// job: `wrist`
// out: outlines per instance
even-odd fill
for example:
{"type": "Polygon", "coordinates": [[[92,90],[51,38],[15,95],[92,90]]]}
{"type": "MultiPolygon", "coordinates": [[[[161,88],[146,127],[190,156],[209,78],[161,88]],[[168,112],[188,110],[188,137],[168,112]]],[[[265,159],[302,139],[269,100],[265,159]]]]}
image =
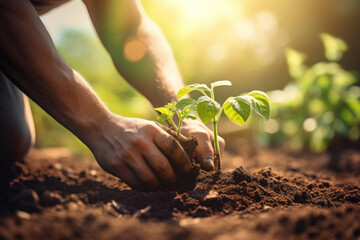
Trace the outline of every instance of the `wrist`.
{"type": "Polygon", "coordinates": [[[90,148],[99,141],[100,136],[101,138],[102,132],[105,128],[104,126],[109,125],[112,113],[110,111],[104,110],[102,111],[95,114],[90,117],[89,117],[78,119],[76,121],[76,125],[78,128],[77,132],[75,134],[82,142],[90,148]]]}

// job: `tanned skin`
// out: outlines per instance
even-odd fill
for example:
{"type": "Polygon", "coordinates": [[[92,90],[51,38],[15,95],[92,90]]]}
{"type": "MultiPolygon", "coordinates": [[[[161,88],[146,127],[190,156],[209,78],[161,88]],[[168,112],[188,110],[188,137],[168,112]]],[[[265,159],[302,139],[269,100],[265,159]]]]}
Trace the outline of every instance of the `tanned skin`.
{"type": "MultiPolygon", "coordinates": [[[[120,178],[134,189],[151,191],[174,186],[177,180],[173,167],[185,172],[190,171],[190,160],[175,139],[154,122],[141,119],[128,118],[112,114],[83,78],[66,64],[58,53],[35,8],[28,0],[0,0],[0,68],[13,83],[55,119],[73,133],[91,150],[100,166],[107,172],[120,178]]],[[[183,83],[169,45],[160,30],[146,15],[139,0],[84,0],[94,26],[103,44],[111,56],[116,67],[121,75],[156,107],[177,100],[176,93],[183,83]],[[129,39],[138,39],[146,48],[146,55],[139,62],[129,62],[124,57],[124,46],[129,39]]],[[[197,158],[204,168],[213,169],[212,158],[214,154],[212,132],[198,120],[184,123],[182,134],[186,136],[195,136],[199,142],[197,158]]],[[[222,150],[225,142],[220,139],[222,150]]]]}

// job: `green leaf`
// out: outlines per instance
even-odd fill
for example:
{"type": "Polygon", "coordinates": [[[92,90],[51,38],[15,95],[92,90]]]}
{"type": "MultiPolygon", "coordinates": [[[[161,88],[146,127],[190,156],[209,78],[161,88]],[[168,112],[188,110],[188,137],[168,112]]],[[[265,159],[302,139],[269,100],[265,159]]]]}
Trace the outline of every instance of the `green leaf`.
{"type": "Polygon", "coordinates": [[[168,121],[169,120],[169,116],[163,114],[159,116],[158,115],[157,120],[162,121],[168,121]]]}
{"type": "Polygon", "coordinates": [[[196,120],[196,116],[192,114],[190,114],[185,117],[185,118],[189,119],[196,120]]]}
{"type": "Polygon", "coordinates": [[[167,104],[166,103],[165,108],[167,108],[171,111],[175,111],[174,107],[175,109],[175,102],[172,102],[167,104]]]}
{"type": "Polygon", "coordinates": [[[180,98],[192,91],[208,91],[209,93],[210,89],[205,85],[207,84],[200,84],[196,83],[194,84],[193,84],[186,86],[185,87],[180,89],[177,94],[177,97],[180,98]]]}
{"type": "Polygon", "coordinates": [[[207,96],[203,96],[198,99],[197,110],[199,116],[203,123],[206,124],[212,120],[213,120],[216,115],[217,115],[221,108],[219,103],[213,100],[209,97],[207,96]]]}
{"type": "Polygon", "coordinates": [[[160,108],[155,108],[155,110],[162,114],[170,116],[172,113],[168,108],[162,107],[158,107],[160,108]]]}
{"type": "Polygon", "coordinates": [[[320,35],[323,42],[325,48],[325,52],[326,58],[330,61],[339,61],[342,57],[343,53],[348,49],[347,45],[342,39],[338,38],[326,33],[323,33],[320,35]]]}
{"type": "Polygon", "coordinates": [[[237,96],[239,97],[231,98],[227,99],[225,103],[224,104],[224,111],[228,118],[235,123],[241,125],[245,123],[248,118],[249,117],[251,108],[249,103],[246,97],[242,96],[237,96]]]}
{"type": "Polygon", "coordinates": [[[253,109],[261,116],[265,119],[268,120],[269,120],[270,116],[270,104],[268,96],[263,92],[259,91],[252,91],[246,96],[248,101],[253,109]]]}
{"type": "Polygon", "coordinates": [[[349,99],[345,101],[345,102],[350,110],[357,119],[360,120],[360,99],[349,99]]]}
{"type": "Polygon", "coordinates": [[[195,113],[197,110],[197,102],[194,103],[196,104],[192,104],[185,107],[181,110],[181,112],[186,114],[186,115],[191,113],[195,113]]]}
{"type": "Polygon", "coordinates": [[[172,118],[173,114],[173,112],[169,109],[165,107],[159,107],[161,108],[156,108],[154,109],[160,113],[160,116],[157,118],[160,120],[165,120],[163,121],[170,120],[172,118]]]}
{"type": "Polygon", "coordinates": [[[286,52],[286,58],[290,75],[294,78],[298,78],[302,76],[305,73],[306,67],[304,64],[304,62],[306,58],[305,54],[302,53],[295,50],[291,48],[287,48],[285,54],[286,52]]]}
{"type": "Polygon", "coordinates": [[[193,99],[189,98],[185,98],[180,100],[176,103],[175,107],[178,109],[182,109],[187,106],[192,105],[197,103],[197,101],[193,99]]]}
{"type": "Polygon", "coordinates": [[[214,89],[215,87],[222,86],[231,86],[232,84],[230,81],[226,80],[220,80],[222,81],[217,81],[213,83],[211,83],[211,89],[214,89]]]}

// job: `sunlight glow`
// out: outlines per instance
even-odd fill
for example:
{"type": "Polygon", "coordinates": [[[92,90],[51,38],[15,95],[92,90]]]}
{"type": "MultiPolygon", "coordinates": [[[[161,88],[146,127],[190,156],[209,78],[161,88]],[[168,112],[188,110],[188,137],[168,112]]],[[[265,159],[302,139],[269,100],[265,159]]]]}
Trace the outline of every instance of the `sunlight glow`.
{"type": "Polygon", "coordinates": [[[210,59],[214,62],[219,62],[227,57],[228,53],[228,49],[226,45],[224,44],[218,43],[211,45],[208,49],[208,55],[210,59]]]}
{"type": "Polygon", "coordinates": [[[255,36],[256,32],[255,26],[254,23],[248,20],[239,20],[235,25],[235,32],[237,37],[242,40],[249,40],[253,38],[255,36]]]}
{"type": "Polygon", "coordinates": [[[270,11],[261,11],[256,14],[256,20],[259,27],[260,28],[265,31],[273,31],[277,29],[278,25],[278,23],[276,17],[274,13],[270,11]]]}

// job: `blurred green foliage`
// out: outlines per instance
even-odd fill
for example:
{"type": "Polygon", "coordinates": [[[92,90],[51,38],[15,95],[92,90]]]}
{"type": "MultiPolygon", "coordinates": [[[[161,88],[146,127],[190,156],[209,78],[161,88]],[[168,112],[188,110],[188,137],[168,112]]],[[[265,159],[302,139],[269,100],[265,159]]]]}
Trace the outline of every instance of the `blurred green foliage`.
{"type": "Polygon", "coordinates": [[[342,40],[327,34],[320,34],[325,48],[325,54],[327,61],[317,63],[309,67],[304,64],[306,57],[305,55],[293,49],[287,49],[286,53],[290,76],[294,79],[285,86],[284,90],[276,90],[268,93],[272,103],[272,121],[262,124],[267,134],[263,138],[265,142],[279,145],[285,143],[296,149],[307,147],[313,151],[318,152],[325,151],[331,142],[336,136],[341,135],[351,140],[355,140],[359,139],[360,119],[360,88],[358,85],[358,77],[356,73],[346,70],[338,63],[347,47],[346,43],[342,40]]]}

